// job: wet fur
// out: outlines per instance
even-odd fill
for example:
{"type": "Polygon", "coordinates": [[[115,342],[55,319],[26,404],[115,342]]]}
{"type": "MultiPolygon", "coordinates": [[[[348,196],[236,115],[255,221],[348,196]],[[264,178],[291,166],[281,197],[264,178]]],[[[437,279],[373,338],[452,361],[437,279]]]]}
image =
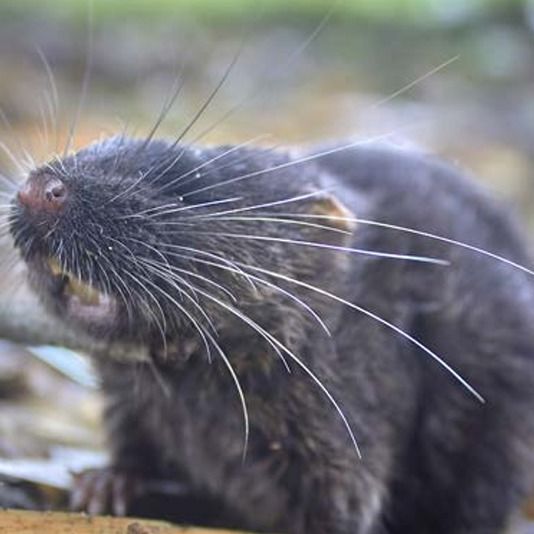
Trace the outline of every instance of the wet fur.
{"type": "MultiPolygon", "coordinates": [[[[198,149],[114,138],[33,172],[56,174],[68,185],[70,207],[45,234],[16,207],[12,228],[23,257],[30,263],[44,254],[59,254],[66,266],[105,291],[122,286],[108,266],[122,276],[126,303],[118,321],[106,328],[79,324],[96,335],[150,346],[152,363],[120,363],[95,355],[108,405],[105,419],[115,470],[182,481],[198,499],[211,502],[203,523],[268,532],[303,534],[500,533],[532,485],[532,454],[534,431],[534,280],[518,270],[468,250],[400,232],[340,221],[339,213],[411,227],[471,243],[525,265],[530,261],[516,227],[488,196],[456,170],[426,156],[383,147],[360,147],[262,174],[262,170],[291,162],[296,154],[245,147],[170,185],[178,178],[223,153],[229,148],[198,149]],[[217,342],[230,360],[245,394],[250,424],[248,451],[243,462],[244,430],[242,408],[227,367],[212,345],[210,365],[199,331],[163,293],[170,293],[205,328],[207,318],[161,274],[144,272],[137,259],[149,258],[205,276],[228,289],[238,300],[197,277],[188,281],[259,323],[305,363],[339,403],[357,439],[362,456],[361,461],[339,416],[309,375],[285,354],[291,374],[268,342],[233,313],[199,294],[198,301],[217,329],[217,342]],[[312,284],[383,317],[431,347],[487,400],[481,404],[450,374],[410,342],[370,318],[325,296],[258,271],[247,271],[299,296],[324,319],[332,335],[328,335],[301,305],[271,287],[253,283],[241,274],[170,255],[162,242],[191,247],[312,284]],[[331,219],[309,219],[329,229],[261,221],[222,221],[208,214],[305,195],[314,191],[327,191],[303,200],[248,212],[239,215],[334,214],[331,219]],[[289,244],[224,237],[215,233],[261,235],[392,253],[431,256],[451,261],[448,267],[289,244]],[[181,207],[239,197],[239,201],[164,214],[158,220],[193,226],[152,226],[145,210],[174,202],[181,207]],[[125,272],[148,278],[161,292],[146,282],[151,298],[125,272]],[[231,181],[257,171],[256,176],[231,181]]],[[[36,276],[34,284],[56,314],[65,312],[36,276]]],[[[176,502],[172,517],[188,521],[191,512],[176,502]]]]}

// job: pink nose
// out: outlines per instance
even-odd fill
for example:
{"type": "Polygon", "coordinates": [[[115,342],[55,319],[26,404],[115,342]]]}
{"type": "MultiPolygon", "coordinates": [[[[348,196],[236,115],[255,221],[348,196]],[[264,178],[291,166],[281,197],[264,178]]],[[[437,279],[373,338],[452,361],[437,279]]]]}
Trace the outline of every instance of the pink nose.
{"type": "Polygon", "coordinates": [[[67,195],[67,190],[65,184],[57,178],[49,175],[31,175],[18,193],[18,199],[19,203],[35,215],[53,215],[59,213],[63,207],[65,203],[67,195]]]}

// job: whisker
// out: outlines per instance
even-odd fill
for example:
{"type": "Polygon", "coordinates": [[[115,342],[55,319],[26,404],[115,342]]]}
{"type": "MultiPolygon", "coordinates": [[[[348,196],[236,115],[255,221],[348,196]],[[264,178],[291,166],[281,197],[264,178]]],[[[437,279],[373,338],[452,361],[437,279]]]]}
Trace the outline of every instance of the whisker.
{"type": "MultiPolygon", "coordinates": [[[[217,220],[228,221],[249,222],[247,221],[258,222],[270,222],[301,226],[303,227],[319,229],[341,234],[351,236],[353,232],[330,226],[325,224],[313,223],[295,220],[293,219],[273,217],[258,217],[254,216],[236,217],[227,217],[223,216],[221,217],[217,217],[217,220]]],[[[175,221],[170,221],[171,225],[175,221]]]]}
{"type": "Polygon", "coordinates": [[[322,158],[334,154],[351,149],[355,149],[382,140],[398,135],[400,131],[408,129],[405,127],[387,133],[371,137],[340,146],[296,159],[264,169],[248,173],[220,182],[206,186],[184,194],[184,198],[196,194],[210,190],[243,180],[285,169],[322,158]]]}
{"type": "Polygon", "coordinates": [[[52,103],[54,107],[54,110],[57,114],[59,107],[59,96],[55,79],[52,69],[44,53],[41,48],[37,47],[36,50],[40,58],[45,69],[51,91],[52,97],[52,103]]]}
{"type": "MultiPolygon", "coordinates": [[[[230,74],[241,56],[245,42],[243,41],[224,72],[222,77],[186,126],[177,138],[173,141],[168,150],[170,153],[180,143],[193,127],[211,104],[227,80],[230,74]]],[[[154,183],[179,161],[187,149],[184,147],[177,156],[172,155],[170,158],[162,162],[156,169],[165,168],[151,181],[154,183]]],[[[150,171],[153,172],[154,168],[150,171]]]]}
{"type": "Polygon", "coordinates": [[[144,150],[150,142],[174,105],[184,86],[185,80],[183,76],[183,72],[185,68],[185,63],[182,62],[171,87],[171,93],[166,99],[163,105],[159,115],[155,123],[140,148],[140,151],[144,150]],[[175,86],[174,92],[172,89],[175,86]]]}
{"type": "Polygon", "coordinates": [[[317,219],[328,218],[330,219],[378,227],[395,231],[403,232],[427,238],[445,243],[463,248],[486,256],[515,268],[529,275],[534,276],[534,270],[497,254],[477,246],[460,241],[440,235],[404,226],[366,219],[335,217],[311,214],[282,214],[285,216],[310,218],[317,219]]]}
{"type": "Polygon", "coordinates": [[[312,192],[298,195],[292,197],[249,206],[227,210],[220,212],[214,212],[206,214],[196,215],[191,218],[203,218],[205,219],[217,216],[239,213],[266,207],[271,207],[299,201],[323,195],[329,191],[326,188],[312,192]]]}
{"type": "Polygon", "coordinates": [[[161,338],[164,354],[167,354],[167,341],[165,333],[167,329],[167,323],[165,315],[160,303],[143,283],[133,274],[129,271],[128,275],[134,282],[144,290],[144,292],[156,305],[157,310],[161,318],[159,318],[150,306],[146,299],[141,296],[143,295],[133,289],[139,300],[145,308],[154,319],[156,327],[157,327],[161,338]]]}
{"type": "Polygon", "coordinates": [[[120,198],[126,197],[125,196],[132,191],[135,192],[137,187],[145,178],[145,173],[139,173],[139,176],[136,181],[132,183],[129,187],[118,193],[110,199],[106,201],[103,205],[106,206],[115,202],[120,198]]]}
{"type": "MultiPolygon", "coordinates": [[[[239,47],[215,88],[214,88],[200,108],[195,114],[188,124],[181,133],[170,146],[168,150],[170,152],[175,148],[197,122],[211,104],[219,92],[222,87],[226,82],[230,74],[239,60],[243,51],[247,37],[247,35],[245,34],[239,47]]],[[[185,152],[186,148],[184,147],[180,152],[177,157],[172,156],[168,159],[162,162],[162,164],[150,170],[151,173],[156,169],[161,169],[162,166],[167,166],[163,172],[160,172],[153,181],[157,181],[160,177],[166,173],[168,169],[175,165],[181,158],[185,152]],[[167,163],[171,161],[169,165],[167,163]]]]}
{"type": "Polygon", "coordinates": [[[261,278],[250,274],[251,273],[244,273],[241,269],[229,267],[215,262],[204,260],[183,254],[167,252],[170,256],[182,258],[198,263],[215,267],[216,268],[228,271],[254,280],[263,285],[273,288],[296,302],[306,310],[319,324],[329,337],[331,334],[324,320],[306,303],[292,293],[284,289],[279,286],[261,278]]]}
{"type": "MultiPolygon", "coordinates": [[[[160,193],[166,189],[171,187],[186,178],[194,174],[195,176],[190,180],[186,181],[183,185],[185,185],[200,177],[195,175],[202,169],[209,165],[210,165],[221,159],[225,158],[239,150],[256,143],[263,138],[268,137],[268,134],[262,134],[239,144],[233,146],[227,150],[186,172],[177,177],[156,190],[156,193],[160,193]]],[[[152,185],[162,174],[165,174],[177,162],[173,161],[164,171],[152,181],[152,185]]]]}
{"type": "MultiPolygon", "coordinates": [[[[23,144],[20,138],[19,132],[15,129],[5,112],[1,107],[0,109],[0,119],[4,125],[4,126],[10,133],[11,138],[14,140],[17,149],[20,155],[25,158],[19,161],[24,164],[27,168],[22,174],[26,174],[28,170],[32,168],[36,165],[35,161],[27,147],[23,144]]],[[[16,167],[20,169],[20,166],[15,163],[13,157],[10,157],[11,161],[14,162],[16,167]]],[[[6,148],[8,148],[7,144],[4,144],[4,150],[7,154],[6,148]]]]}
{"type": "MultiPolygon", "coordinates": [[[[143,246],[149,250],[154,253],[163,260],[164,265],[166,265],[167,269],[170,268],[170,264],[168,260],[163,253],[161,253],[158,249],[147,243],[143,241],[139,240],[135,238],[127,237],[126,240],[139,244],[137,245],[143,246]]],[[[192,285],[183,278],[176,275],[175,278],[195,294],[195,292],[192,285]]],[[[149,258],[138,258],[138,262],[144,263],[149,258]]],[[[181,288],[177,287],[175,288],[185,295],[188,294],[181,288]]]]}
{"type": "MultiPolygon", "coordinates": [[[[11,150],[4,142],[0,141],[0,148],[6,155],[11,162],[15,167],[22,177],[28,173],[29,169],[24,167],[19,159],[15,157],[15,156],[11,150]]],[[[3,175],[1,177],[4,182],[14,189],[17,187],[16,182],[3,175]]]]}
{"type": "MultiPolygon", "coordinates": [[[[231,159],[223,160],[222,164],[214,165],[210,166],[210,168],[203,172],[203,176],[208,176],[212,174],[218,173],[225,169],[239,165],[245,164],[245,166],[250,162],[254,161],[256,156],[255,151],[245,151],[231,159]]],[[[266,152],[270,152],[274,153],[277,149],[281,148],[279,143],[270,143],[268,147],[262,145],[262,150],[266,152]]],[[[265,134],[266,137],[270,137],[272,134],[265,134]]]]}
{"type": "MultiPolygon", "coordinates": [[[[166,291],[160,288],[157,284],[153,283],[150,279],[140,274],[138,274],[139,277],[156,290],[164,297],[177,307],[177,309],[183,313],[184,315],[197,331],[203,341],[206,348],[208,359],[211,359],[211,352],[208,341],[201,326],[195,318],[166,291]]],[[[186,292],[182,289],[183,295],[186,292]]],[[[129,274],[127,270],[125,274],[129,274]]]]}
{"type": "Polygon", "coordinates": [[[311,369],[289,349],[274,336],[269,333],[256,323],[236,309],[228,305],[216,298],[203,292],[201,292],[207,298],[218,304],[231,313],[239,317],[248,324],[252,323],[257,331],[262,334],[265,339],[270,341],[276,345],[292,359],[314,382],[321,390],[335,409],[342,420],[343,423],[348,432],[354,447],[359,458],[361,459],[361,453],[356,439],[349,422],[340,406],[328,389],[311,369]]]}
{"type": "Polygon", "coordinates": [[[39,131],[39,135],[41,143],[47,152],[49,149],[50,140],[49,135],[49,129],[48,122],[44,106],[42,100],[39,105],[39,111],[41,122],[42,131],[39,131]]]}
{"type": "Polygon", "coordinates": [[[249,265],[245,265],[239,262],[235,262],[243,267],[269,275],[306,288],[347,306],[363,314],[376,321],[397,333],[426,353],[450,374],[472,394],[476,398],[481,402],[485,402],[483,397],[457,372],[438,355],[425,345],[414,337],[397,326],[367,309],[350,302],[336,295],[325,290],[302,281],[294,279],[285,275],[254,266],[249,265]]]}
{"type": "Polygon", "coordinates": [[[245,37],[243,40],[223,74],[220,80],[199,109],[194,115],[193,117],[171,146],[173,148],[177,146],[180,142],[188,133],[211,104],[227,80],[240,58],[244,48],[245,42],[245,37]]]}
{"type": "MultiPolygon", "coordinates": [[[[115,287],[124,302],[128,319],[128,324],[133,324],[133,318],[134,320],[133,311],[130,302],[127,297],[126,294],[130,295],[132,302],[134,299],[132,291],[122,276],[118,273],[113,264],[104,254],[101,258],[106,261],[112,274],[115,278],[116,282],[115,287]],[[124,287],[125,294],[120,286],[124,287]]],[[[131,278],[132,274],[125,271],[131,278]]]]}
{"type": "Polygon", "coordinates": [[[348,247],[316,242],[297,240],[286,238],[245,234],[239,234],[219,232],[207,232],[192,230],[188,230],[179,232],[196,235],[215,235],[228,238],[243,239],[283,243],[310,247],[364,255],[374,257],[402,260],[445,266],[450,265],[450,262],[437,258],[393,253],[348,247]]]}
{"type": "Polygon", "coordinates": [[[430,77],[449,66],[451,64],[458,60],[460,56],[456,55],[443,62],[437,66],[428,71],[411,82],[405,85],[396,91],[380,100],[372,104],[368,109],[372,110],[376,108],[389,102],[399,96],[405,93],[415,86],[426,79],[430,77]]]}
{"type": "Polygon", "coordinates": [[[111,176],[116,172],[123,160],[127,151],[123,149],[127,146],[128,138],[128,128],[131,126],[128,120],[125,121],[121,121],[122,126],[118,135],[119,140],[118,144],[116,148],[116,155],[113,166],[110,169],[109,176],[111,176]]]}
{"type": "MultiPolygon", "coordinates": [[[[252,280],[246,272],[241,269],[233,262],[224,257],[214,253],[207,251],[198,249],[191,247],[169,243],[160,243],[159,246],[167,248],[187,251],[221,261],[226,264],[235,269],[243,276],[244,276],[251,285],[254,290],[257,290],[252,280]]],[[[167,250],[166,252],[168,255],[169,253],[167,250]]]]}
{"type": "MultiPolygon", "coordinates": [[[[50,123],[50,124],[55,136],[55,151],[58,152],[59,142],[58,117],[59,109],[59,96],[55,79],[52,69],[43,51],[38,46],[36,50],[40,58],[45,70],[51,95],[47,92],[45,95],[45,100],[50,123]]],[[[49,151],[49,145],[47,145],[47,151],[49,151]]]]}
{"type": "MultiPolygon", "coordinates": [[[[256,87],[242,98],[237,104],[224,113],[211,124],[196,137],[191,141],[195,143],[202,139],[233,115],[255,99],[266,94],[273,94],[266,91],[272,87],[268,80],[260,86],[256,85],[256,87]]],[[[297,58],[303,54],[306,50],[319,35],[329,22],[341,0],[336,0],[331,5],[327,12],[322,18],[310,34],[298,48],[274,71],[278,73],[286,71],[297,58]]],[[[266,77],[260,75],[260,79],[266,77]]]]}
{"type": "Polygon", "coordinates": [[[235,385],[240,401],[242,409],[244,425],[244,440],[242,456],[243,463],[244,462],[247,454],[249,441],[250,427],[248,411],[245,396],[237,374],[231,364],[229,359],[219,345],[207,331],[206,334],[216,349],[228,371],[235,385]]]}
{"type": "Polygon", "coordinates": [[[215,334],[217,330],[212,320],[205,311],[193,297],[183,288],[178,285],[178,283],[182,283],[188,287],[194,294],[198,293],[199,288],[188,282],[184,279],[171,271],[156,266],[154,262],[146,258],[139,258],[140,263],[144,265],[145,269],[150,272],[159,276],[159,278],[165,281],[180,293],[182,296],[191,301],[193,305],[199,312],[206,321],[215,334]]]}
{"type": "Polygon", "coordinates": [[[165,398],[170,399],[172,396],[172,392],[170,387],[166,381],[162,374],[157,368],[154,362],[150,358],[147,363],[157,383],[161,389],[165,398]]]}
{"type": "Polygon", "coordinates": [[[63,157],[65,158],[71,149],[75,134],[76,129],[80,119],[82,110],[86,99],[92,67],[93,57],[93,33],[94,29],[93,10],[93,6],[90,1],[87,5],[88,9],[87,18],[88,16],[87,52],[85,60],[85,65],[79,101],[71,123],[67,141],[63,151],[63,157]]]}
{"type": "MultiPolygon", "coordinates": [[[[149,261],[159,267],[168,269],[174,272],[178,272],[201,280],[215,287],[228,296],[235,302],[237,302],[236,296],[225,287],[222,285],[206,277],[188,270],[177,267],[173,265],[165,264],[158,262],[154,260],[149,260],[146,258],[142,259],[146,261],[149,261]]],[[[189,260],[193,260],[189,256],[171,253],[168,255],[181,257],[189,260]]]]}
{"type": "Polygon", "coordinates": [[[233,197],[231,198],[223,199],[185,206],[175,203],[166,204],[161,206],[152,207],[141,211],[134,214],[125,216],[124,216],[117,219],[122,220],[141,217],[146,219],[151,217],[172,214],[204,207],[230,203],[242,200],[242,197],[233,197]],[[148,217],[142,217],[146,215],[148,217]]]}

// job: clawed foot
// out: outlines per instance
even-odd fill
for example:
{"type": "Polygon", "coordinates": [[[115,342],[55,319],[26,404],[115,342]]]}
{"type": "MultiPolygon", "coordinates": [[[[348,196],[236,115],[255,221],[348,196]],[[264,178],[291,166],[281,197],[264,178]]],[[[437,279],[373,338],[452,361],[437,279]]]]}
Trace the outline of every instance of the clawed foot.
{"type": "Polygon", "coordinates": [[[75,475],[70,498],[70,508],[74,511],[85,511],[91,515],[112,514],[118,516],[126,516],[131,504],[143,491],[143,478],[131,472],[110,468],[104,468],[85,471],[75,475]]]}

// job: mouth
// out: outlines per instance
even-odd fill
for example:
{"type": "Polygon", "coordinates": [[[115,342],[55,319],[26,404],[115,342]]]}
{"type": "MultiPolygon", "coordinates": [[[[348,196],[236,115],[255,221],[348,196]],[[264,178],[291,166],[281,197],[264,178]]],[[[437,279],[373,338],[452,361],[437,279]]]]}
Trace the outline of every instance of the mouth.
{"type": "Polygon", "coordinates": [[[90,330],[94,327],[109,327],[115,323],[118,313],[117,301],[113,296],[101,291],[91,284],[81,279],[71,271],[64,269],[56,258],[50,256],[44,263],[45,273],[49,279],[53,297],[62,312],[66,315],[65,319],[72,320],[81,324],[90,330]]]}

